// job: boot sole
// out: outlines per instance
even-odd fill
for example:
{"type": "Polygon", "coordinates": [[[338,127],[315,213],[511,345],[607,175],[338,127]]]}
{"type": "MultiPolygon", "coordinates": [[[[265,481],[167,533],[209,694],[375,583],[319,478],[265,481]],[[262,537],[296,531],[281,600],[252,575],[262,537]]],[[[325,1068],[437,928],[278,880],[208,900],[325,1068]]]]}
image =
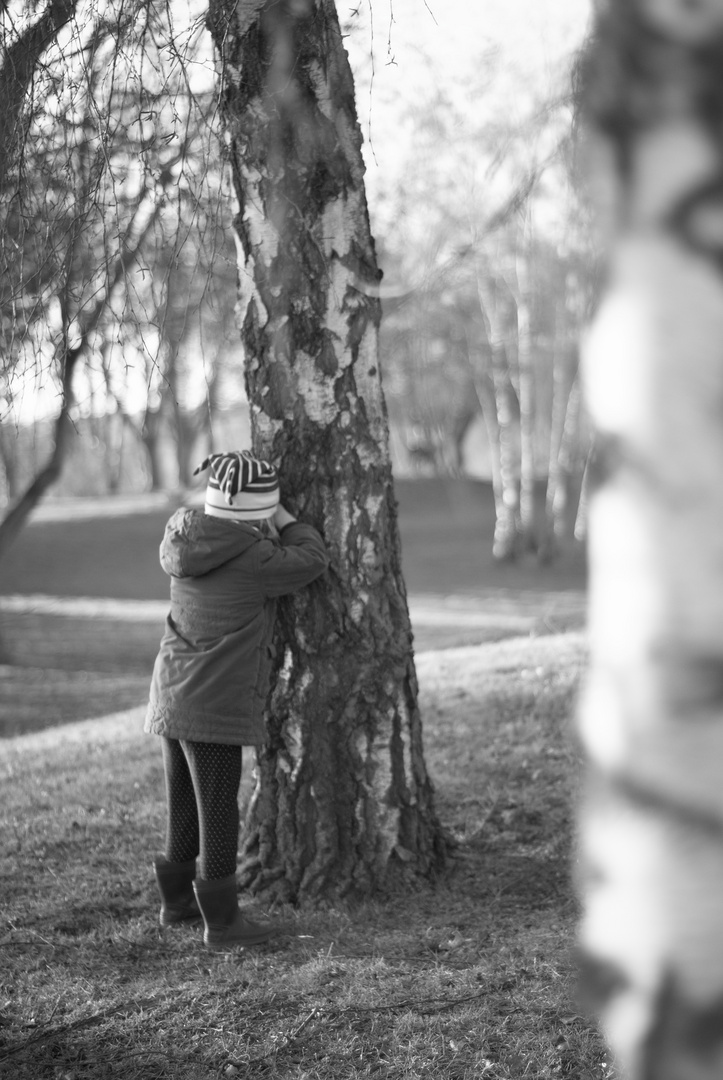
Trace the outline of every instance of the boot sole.
{"type": "Polygon", "coordinates": [[[245,948],[254,946],[264,944],[276,937],[277,935],[275,931],[269,931],[262,934],[244,939],[239,938],[227,940],[210,940],[206,934],[204,934],[204,947],[210,951],[219,952],[229,951],[237,948],[245,948]]]}
{"type": "Polygon", "coordinates": [[[198,915],[191,915],[178,918],[171,918],[171,919],[159,917],[159,925],[161,929],[167,929],[176,926],[194,926],[202,923],[202,918],[199,913],[198,915]]]}

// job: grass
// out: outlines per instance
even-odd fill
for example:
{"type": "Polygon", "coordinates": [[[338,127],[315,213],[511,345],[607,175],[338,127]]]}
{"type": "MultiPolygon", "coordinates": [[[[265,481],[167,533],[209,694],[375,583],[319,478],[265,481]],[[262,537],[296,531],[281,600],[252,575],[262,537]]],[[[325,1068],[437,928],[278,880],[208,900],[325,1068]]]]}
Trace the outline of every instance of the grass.
{"type": "MultiPolygon", "coordinates": [[[[3,668],[0,733],[0,774],[3,796],[0,823],[0,1077],[9,1080],[164,1080],[239,1077],[250,1080],[348,1080],[365,1077],[411,1080],[603,1079],[614,1073],[595,1027],[578,1013],[573,987],[576,902],[572,883],[574,806],[580,768],[571,722],[586,648],[580,629],[584,572],[579,555],[548,569],[496,567],[488,557],[489,507],[480,488],[456,485],[441,515],[429,487],[400,492],[405,570],[411,593],[449,594],[461,606],[473,600],[489,617],[481,627],[428,622],[415,628],[427,764],[436,786],[439,814],[459,845],[441,880],[360,904],[271,911],[285,929],[275,944],[226,956],[206,953],[197,928],[174,929],[159,937],[151,861],[163,838],[163,781],[157,745],[141,733],[142,707],[161,628],[154,623],[3,612],[1,628],[11,659],[3,668]],[[530,621],[527,635],[512,638],[512,614],[530,621]]],[[[0,591],[165,599],[166,580],[156,578],[155,553],[166,510],[118,519],[35,524],[0,576],[0,591]]],[[[251,779],[247,761],[241,790],[246,799],[251,779]]]]}
{"type": "Polygon", "coordinates": [[[147,697],[152,667],[162,632],[162,622],[127,624],[101,618],[77,618],[60,615],[15,614],[4,612],[0,618],[0,632],[13,662],[0,665],[1,692],[0,697],[0,736],[11,736],[105,715],[141,704],[147,697]]]}
{"type": "MultiPolygon", "coordinates": [[[[130,624],[105,617],[83,618],[63,614],[43,615],[33,612],[0,611],[0,637],[8,654],[6,663],[0,665],[0,739],[79,720],[94,718],[143,703],[147,697],[150,675],[163,628],[162,618],[130,624]]],[[[512,605],[533,634],[579,628],[582,623],[582,599],[574,598],[564,603],[545,594],[522,594],[513,600],[491,592],[483,601],[485,617],[480,626],[440,625],[429,620],[449,615],[449,608],[441,603],[425,605],[425,623],[415,628],[415,647],[418,654],[429,650],[498,641],[520,632],[509,622],[512,605]]]]}
{"type": "Polygon", "coordinates": [[[149,864],[163,837],[162,774],[155,742],[140,733],[140,708],[0,743],[0,773],[8,816],[2,823],[3,930],[0,939],[0,1075],[19,1080],[41,1077],[199,1080],[227,1076],[337,1080],[354,1077],[516,1080],[527,1077],[599,1080],[612,1074],[601,1040],[577,1010],[572,992],[575,900],[571,885],[571,818],[579,769],[570,721],[585,649],[581,635],[570,633],[425,654],[418,661],[428,765],[437,785],[439,812],[460,845],[444,879],[419,889],[353,906],[275,911],[285,930],[278,944],[226,957],[206,953],[194,928],[156,933],[157,903],[149,864]]]}

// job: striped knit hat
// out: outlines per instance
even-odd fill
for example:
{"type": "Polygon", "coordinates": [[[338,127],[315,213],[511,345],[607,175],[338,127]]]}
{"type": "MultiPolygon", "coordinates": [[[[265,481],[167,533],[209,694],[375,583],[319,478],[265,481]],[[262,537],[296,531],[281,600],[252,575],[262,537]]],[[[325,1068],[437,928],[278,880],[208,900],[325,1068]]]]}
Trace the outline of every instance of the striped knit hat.
{"type": "Polygon", "coordinates": [[[211,471],[207,486],[204,510],[207,515],[238,521],[258,520],[272,517],[279,504],[280,491],[277,470],[266,461],[255,459],[247,450],[211,454],[193,470],[195,476],[209,467],[211,471]]]}

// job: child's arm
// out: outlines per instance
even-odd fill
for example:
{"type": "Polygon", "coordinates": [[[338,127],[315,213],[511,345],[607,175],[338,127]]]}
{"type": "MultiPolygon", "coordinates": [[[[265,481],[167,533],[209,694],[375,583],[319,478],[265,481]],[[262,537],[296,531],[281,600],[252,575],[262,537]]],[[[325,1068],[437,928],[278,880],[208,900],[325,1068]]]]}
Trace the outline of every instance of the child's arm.
{"type": "Polygon", "coordinates": [[[321,536],[312,526],[300,522],[283,507],[279,506],[274,516],[274,522],[279,530],[281,547],[269,541],[261,541],[258,546],[258,571],[264,593],[268,596],[279,596],[293,592],[308,584],[323,573],[329,564],[329,558],[321,536]]]}

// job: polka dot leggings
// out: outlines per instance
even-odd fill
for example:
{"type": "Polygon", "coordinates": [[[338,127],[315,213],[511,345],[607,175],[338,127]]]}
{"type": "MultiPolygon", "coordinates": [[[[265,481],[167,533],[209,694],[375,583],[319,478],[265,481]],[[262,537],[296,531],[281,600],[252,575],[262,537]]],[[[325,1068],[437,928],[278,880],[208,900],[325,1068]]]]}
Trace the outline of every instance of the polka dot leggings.
{"type": "Polygon", "coordinates": [[[191,742],[162,737],[162,746],[166,785],[167,825],[165,857],[172,862],[186,862],[200,855],[199,876],[206,880],[218,880],[236,872],[239,824],[238,794],[242,767],[242,750],[240,746],[191,742]]]}

